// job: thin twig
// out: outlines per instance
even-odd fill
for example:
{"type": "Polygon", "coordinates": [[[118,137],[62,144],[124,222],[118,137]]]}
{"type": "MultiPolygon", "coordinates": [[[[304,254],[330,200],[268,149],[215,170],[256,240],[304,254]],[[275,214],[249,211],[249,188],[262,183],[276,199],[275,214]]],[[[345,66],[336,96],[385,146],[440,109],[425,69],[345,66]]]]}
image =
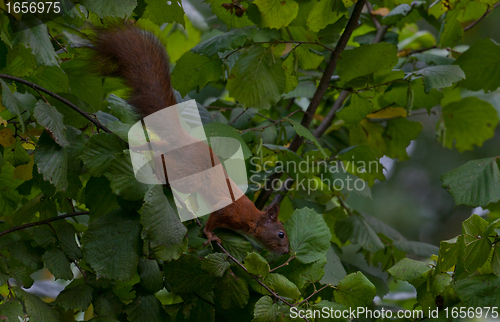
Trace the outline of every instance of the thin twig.
{"type": "Polygon", "coordinates": [[[217,241],[216,240],[216,245],[225,253],[226,253],[231,260],[232,260],[246,272],[253,278],[263,287],[271,294],[277,299],[289,306],[291,307],[294,306],[282,298],[275,292],[262,282],[258,277],[253,274],[249,272],[247,268],[235,258],[217,241]]]}
{"type": "Polygon", "coordinates": [[[497,2],[493,7],[489,9],[478,19],[469,25],[464,28],[464,31],[470,30],[472,28],[489,14],[495,8],[499,6],[500,6],[500,2],[497,2]]]}
{"type": "Polygon", "coordinates": [[[266,119],[271,122],[277,122],[277,121],[270,118],[260,113],[257,113],[255,114],[261,117],[266,119]]]}
{"type": "Polygon", "coordinates": [[[428,47],[415,50],[411,51],[408,55],[409,56],[413,54],[420,53],[433,49],[437,48],[437,46],[435,45],[428,47]]]}
{"type": "Polygon", "coordinates": [[[317,128],[313,134],[316,138],[318,138],[322,136],[330,126],[331,122],[332,122],[336,115],[336,112],[343,106],[344,102],[347,98],[349,95],[349,91],[345,90],[342,90],[329,111],[323,120],[317,128]]]}
{"type": "Polygon", "coordinates": [[[49,29],[47,26],[47,31],[49,35],[52,39],[53,40],[59,45],[61,49],[67,53],[68,53],[67,49],[60,43],[57,40],[57,39],[52,36],[49,31],[49,29]]]}
{"type": "MultiPolygon", "coordinates": [[[[355,5],[346,27],[332,53],[329,61],[308,107],[306,112],[302,118],[301,125],[309,129],[309,127],[314,115],[326,92],[329,86],[329,83],[337,65],[337,61],[340,55],[345,48],[355,28],[357,28],[359,23],[359,18],[366,2],[366,0],[359,0],[355,5]]],[[[267,188],[272,186],[265,184],[263,192],[261,191],[256,201],[257,208],[262,209],[273,192],[273,188],[267,188]]],[[[303,143],[303,138],[296,134],[293,139],[288,149],[293,152],[296,152],[303,143]]],[[[267,183],[272,182],[281,176],[281,173],[275,173],[268,178],[267,183]]]]}
{"type": "Polygon", "coordinates": [[[263,42],[255,42],[252,44],[277,44],[281,43],[304,44],[309,44],[318,45],[325,48],[326,49],[331,52],[335,51],[334,50],[325,45],[322,44],[317,42],[303,41],[296,41],[290,40],[292,41],[281,41],[263,42]]]}
{"type": "Polygon", "coordinates": [[[50,218],[36,222],[32,223],[29,223],[11,228],[4,231],[0,232],[0,236],[2,236],[15,231],[21,230],[27,228],[41,225],[50,223],[50,222],[70,217],[72,217],[89,214],[89,211],[82,211],[84,212],[79,212],[62,215],[55,217],[50,218]]]}
{"type": "Polygon", "coordinates": [[[232,125],[235,121],[247,111],[245,108],[242,112],[231,121],[227,124],[229,125],[232,125]]]}
{"type": "MultiPolygon", "coordinates": [[[[248,129],[241,130],[240,133],[244,133],[249,131],[262,130],[277,124],[282,122],[285,121],[283,117],[282,119],[275,121],[275,122],[265,126],[248,129]]],[[[293,112],[286,116],[286,118],[290,117],[296,113],[299,112],[304,112],[300,109],[293,112]]]]}
{"type": "Polygon", "coordinates": [[[288,265],[288,263],[296,257],[296,254],[295,254],[289,258],[286,262],[274,268],[269,271],[271,273],[276,270],[287,265],[288,265]]]}
{"type": "Polygon", "coordinates": [[[294,306],[298,306],[306,302],[312,297],[324,289],[331,286],[332,285],[329,284],[325,285],[319,289],[315,291],[310,295],[302,301],[294,304],[294,306]]]}
{"type": "Polygon", "coordinates": [[[342,207],[343,207],[348,214],[348,215],[352,217],[353,215],[353,213],[351,211],[344,202],[341,197],[342,196],[338,196],[337,199],[342,207]]]}
{"type": "Polygon", "coordinates": [[[31,87],[36,90],[39,90],[51,96],[67,105],[87,119],[91,122],[97,127],[108,133],[114,133],[111,131],[97,120],[89,115],[89,114],[82,110],[74,104],[60,96],[38,85],[20,78],[9,75],[4,74],[0,74],[0,78],[13,80],[22,83],[31,87]]]}

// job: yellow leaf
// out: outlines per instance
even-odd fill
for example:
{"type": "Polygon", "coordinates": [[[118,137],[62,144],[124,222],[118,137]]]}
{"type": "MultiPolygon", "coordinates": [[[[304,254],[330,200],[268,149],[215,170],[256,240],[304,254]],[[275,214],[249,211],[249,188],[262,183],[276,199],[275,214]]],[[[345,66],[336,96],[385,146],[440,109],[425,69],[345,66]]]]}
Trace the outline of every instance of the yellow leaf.
{"type": "Polygon", "coordinates": [[[34,162],[33,160],[27,164],[18,166],[13,170],[13,179],[19,179],[25,181],[33,179],[32,174],[34,162]]]}
{"type": "Polygon", "coordinates": [[[388,119],[400,117],[407,117],[407,110],[401,107],[388,107],[386,108],[371,114],[367,115],[367,118],[372,119],[388,119]]]}
{"type": "Polygon", "coordinates": [[[374,15],[386,16],[390,11],[390,9],[385,7],[381,7],[383,8],[380,8],[376,10],[371,11],[371,14],[374,15]]]}
{"type": "Polygon", "coordinates": [[[25,148],[27,150],[34,150],[36,146],[36,144],[30,139],[28,139],[28,142],[23,142],[22,144],[23,148],[25,148]]]}
{"type": "Polygon", "coordinates": [[[7,121],[1,117],[0,118],[0,124],[1,124],[5,127],[7,127],[7,121]]]}
{"type": "Polygon", "coordinates": [[[3,128],[5,129],[0,130],[0,145],[7,147],[11,146],[15,143],[15,139],[14,134],[12,130],[8,128],[3,128]]]}

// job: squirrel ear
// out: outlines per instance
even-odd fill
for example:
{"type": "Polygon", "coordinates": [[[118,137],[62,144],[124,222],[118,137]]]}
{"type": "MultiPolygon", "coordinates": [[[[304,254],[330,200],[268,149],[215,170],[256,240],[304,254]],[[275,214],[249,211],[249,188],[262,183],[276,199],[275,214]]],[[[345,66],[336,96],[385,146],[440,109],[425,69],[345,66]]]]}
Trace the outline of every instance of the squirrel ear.
{"type": "Polygon", "coordinates": [[[266,209],[266,212],[268,220],[272,221],[276,221],[278,220],[279,210],[279,206],[275,204],[273,205],[272,205],[266,209]]]}

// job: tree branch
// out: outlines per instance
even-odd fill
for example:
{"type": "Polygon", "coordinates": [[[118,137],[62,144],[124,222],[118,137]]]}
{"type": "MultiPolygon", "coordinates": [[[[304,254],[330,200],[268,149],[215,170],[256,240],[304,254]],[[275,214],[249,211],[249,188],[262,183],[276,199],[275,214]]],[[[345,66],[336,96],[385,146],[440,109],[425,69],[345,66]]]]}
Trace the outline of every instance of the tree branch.
{"type": "Polygon", "coordinates": [[[500,6],[500,2],[497,2],[492,8],[487,10],[481,17],[469,25],[464,28],[464,31],[470,30],[472,28],[489,14],[495,8],[499,6],[500,6]]]}
{"type": "Polygon", "coordinates": [[[82,211],[84,212],[79,212],[62,215],[55,217],[50,218],[36,222],[32,223],[29,223],[11,228],[4,231],[0,232],[0,236],[2,236],[12,232],[20,230],[31,227],[47,224],[53,221],[54,221],[70,217],[72,217],[89,214],[89,211],[82,211]]]}
{"type": "MultiPolygon", "coordinates": [[[[302,119],[301,125],[308,128],[319,105],[328,88],[332,76],[336,68],[338,58],[346,46],[354,30],[358,25],[358,21],[366,1],[367,0],[359,0],[356,3],[345,29],[332,53],[318,86],[311,100],[307,110],[302,119]]],[[[266,188],[273,186],[268,184],[279,178],[282,173],[276,173],[269,177],[264,187],[263,191],[261,191],[255,203],[257,208],[262,209],[273,192],[273,188],[266,188]]],[[[289,147],[290,151],[296,152],[303,143],[303,138],[296,134],[289,147]]]]}
{"type": "Polygon", "coordinates": [[[336,113],[342,106],[344,102],[347,98],[350,93],[348,90],[342,90],[339,95],[338,97],[332,106],[332,107],[323,120],[317,128],[313,134],[316,138],[317,138],[321,137],[328,128],[335,117],[336,113]]]}
{"type": "MultiPolygon", "coordinates": [[[[290,307],[296,306],[287,301],[281,297],[274,291],[272,290],[265,284],[256,276],[248,271],[246,267],[230,254],[220,243],[216,241],[216,245],[232,260],[239,266],[254,279],[256,280],[256,282],[266,289],[268,292],[278,300],[282,301],[282,302],[290,307]]],[[[309,321],[305,316],[304,318],[305,321],[309,321]]]]}
{"type": "Polygon", "coordinates": [[[38,85],[20,78],[9,75],[4,74],[0,74],[0,78],[12,80],[22,83],[31,87],[37,91],[41,91],[53,97],[58,100],[67,105],[87,119],[97,127],[108,133],[114,133],[111,131],[97,120],[89,115],[88,113],[82,110],[74,104],[60,96],[38,85]]]}

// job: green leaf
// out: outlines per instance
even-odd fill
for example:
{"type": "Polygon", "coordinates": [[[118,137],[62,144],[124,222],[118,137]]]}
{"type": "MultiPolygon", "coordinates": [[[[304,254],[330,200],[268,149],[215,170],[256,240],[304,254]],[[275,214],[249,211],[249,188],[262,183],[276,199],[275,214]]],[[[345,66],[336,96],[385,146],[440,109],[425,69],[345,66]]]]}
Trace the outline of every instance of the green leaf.
{"type": "Polygon", "coordinates": [[[306,24],[309,29],[315,32],[317,32],[329,25],[334,23],[344,16],[347,16],[348,12],[347,11],[340,1],[334,0],[319,0],[314,6],[311,10],[308,15],[306,24]]]}
{"type": "Polygon", "coordinates": [[[488,158],[484,159],[470,161],[463,165],[443,175],[441,179],[443,182],[443,187],[447,188],[452,195],[457,205],[463,204],[474,207],[483,206],[496,202],[500,200],[500,175],[498,165],[495,158],[488,158]]]}
{"type": "Polygon", "coordinates": [[[122,152],[126,147],[126,143],[114,134],[108,133],[102,133],[91,136],[85,144],[81,157],[87,169],[91,175],[99,177],[107,171],[111,163],[115,158],[114,154],[122,152]]]}
{"type": "Polygon", "coordinates": [[[187,230],[180,220],[178,214],[171,207],[166,196],[164,194],[161,185],[155,185],[146,193],[145,202],[140,211],[141,216],[142,232],[141,237],[157,257],[165,261],[178,258],[183,252],[186,246],[183,242],[187,230]]]}
{"type": "Polygon", "coordinates": [[[47,132],[44,132],[41,136],[38,142],[38,146],[35,153],[34,160],[37,165],[38,171],[43,174],[44,180],[48,181],[54,185],[57,191],[65,190],[68,186],[67,171],[68,162],[66,149],[65,149],[58,145],[52,140],[47,132]]]}
{"type": "Polygon", "coordinates": [[[480,237],[484,235],[488,225],[488,222],[478,215],[474,214],[471,216],[466,220],[462,223],[462,233],[465,235],[469,235],[475,237],[480,237]]]}
{"type": "Polygon", "coordinates": [[[276,321],[279,311],[279,305],[276,303],[274,303],[272,298],[268,296],[263,296],[255,303],[254,312],[254,317],[253,322],[272,322],[276,321]]]}
{"type": "MultiPolygon", "coordinates": [[[[63,92],[69,92],[69,82],[68,75],[62,70],[60,66],[38,66],[34,74],[30,74],[27,79],[33,82],[42,87],[57,93],[64,98],[67,98],[67,94],[63,92]]],[[[59,110],[59,106],[64,106],[67,110],[71,110],[74,114],[74,115],[78,115],[81,119],[80,121],[83,123],[89,122],[75,111],[68,106],[58,100],[48,96],[45,97],[53,106],[55,101],[59,105],[55,105],[59,110]]],[[[76,103],[78,107],[78,102],[71,100],[72,103],[76,103]]],[[[63,114],[65,113],[60,110],[63,114]]],[[[66,122],[67,126],[69,124],[66,122]]]]}
{"type": "Polygon", "coordinates": [[[21,128],[24,133],[25,130],[25,125],[24,120],[21,114],[26,110],[22,103],[11,91],[7,84],[0,78],[0,83],[2,87],[2,103],[12,114],[17,116],[17,120],[20,122],[21,128]]]}
{"type": "Polygon", "coordinates": [[[336,113],[336,115],[339,119],[344,120],[346,124],[351,124],[355,125],[357,124],[373,111],[373,103],[369,100],[364,98],[357,94],[351,96],[349,105],[345,106],[336,113]]]}
{"type": "Polygon", "coordinates": [[[140,244],[140,230],[138,220],[124,211],[121,210],[110,213],[91,222],[87,231],[82,239],[83,253],[84,258],[96,272],[98,278],[103,277],[124,281],[130,279],[136,272],[139,260],[140,244]]]}
{"type": "Polygon", "coordinates": [[[473,273],[479,268],[485,264],[489,257],[492,244],[488,237],[484,237],[473,241],[467,244],[465,248],[465,256],[464,258],[465,268],[468,272],[473,273]]]}
{"type": "Polygon", "coordinates": [[[162,1],[146,0],[147,6],[141,18],[145,18],[150,20],[157,25],[161,26],[165,23],[172,23],[176,22],[180,24],[185,27],[184,12],[181,1],[162,1]]]}
{"type": "Polygon", "coordinates": [[[164,271],[167,282],[171,285],[173,291],[179,294],[198,292],[206,292],[212,289],[215,278],[201,268],[202,262],[197,256],[189,255],[185,255],[176,260],[165,263],[165,267],[164,271]]]}
{"type": "Polygon", "coordinates": [[[34,116],[37,120],[40,125],[44,126],[54,141],[63,147],[68,145],[69,143],[66,138],[65,133],[65,126],[63,122],[63,115],[58,112],[56,108],[42,101],[38,101],[35,106],[34,112],[34,116]]]}
{"type": "Polygon", "coordinates": [[[377,234],[361,215],[356,215],[343,219],[339,220],[335,225],[335,232],[337,236],[341,240],[345,240],[349,239],[353,244],[359,244],[365,249],[371,252],[375,252],[384,248],[384,245],[380,239],[377,234]]]}
{"type": "MultiPolygon", "coordinates": [[[[263,281],[269,288],[273,290],[282,296],[294,299],[299,299],[301,294],[296,285],[288,280],[285,276],[280,274],[272,273],[263,280],[263,281]]],[[[261,288],[264,292],[268,293],[268,292],[261,288]]]]}
{"type": "Polygon", "coordinates": [[[412,74],[417,75],[423,76],[424,90],[427,95],[432,89],[440,89],[451,86],[455,83],[465,78],[466,76],[463,70],[459,66],[453,65],[446,65],[442,66],[432,66],[421,69],[412,74]]]}
{"type": "Polygon", "coordinates": [[[356,79],[360,79],[363,85],[367,84],[370,79],[370,75],[377,74],[384,74],[391,71],[398,61],[397,54],[397,47],[391,44],[385,43],[380,43],[376,44],[364,45],[351,50],[344,50],[338,62],[337,71],[342,81],[347,83],[356,79]],[[370,57],[370,59],[366,59],[366,57],[370,57]]]}
{"type": "Polygon", "coordinates": [[[279,29],[288,26],[292,20],[294,20],[298,13],[299,9],[298,3],[293,0],[255,0],[253,3],[258,7],[261,14],[261,19],[260,26],[263,27],[279,29]]]}
{"type": "Polygon", "coordinates": [[[253,251],[251,244],[248,240],[241,236],[235,233],[228,231],[221,231],[217,232],[217,236],[221,239],[223,247],[234,257],[239,261],[243,261],[247,254],[253,251]]]}
{"type": "Polygon", "coordinates": [[[315,283],[321,280],[325,274],[327,261],[327,257],[330,255],[327,252],[327,256],[322,258],[315,262],[307,264],[302,264],[301,262],[294,260],[290,261],[289,264],[284,267],[279,268],[278,272],[286,277],[300,289],[302,289],[308,283],[315,283]]]}
{"type": "MultiPolygon", "coordinates": [[[[112,290],[108,290],[101,292],[95,292],[98,293],[94,295],[92,305],[93,303],[94,310],[97,315],[116,319],[118,315],[122,312],[123,305],[119,298],[114,294],[112,290]]],[[[108,322],[107,320],[102,322],[108,322]]]]}
{"type": "Polygon", "coordinates": [[[406,281],[411,284],[416,288],[418,287],[427,281],[428,276],[431,271],[431,267],[426,263],[419,261],[404,258],[387,271],[396,279],[406,281]]]}
{"type": "Polygon", "coordinates": [[[24,318],[25,316],[22,304],[19,300],[12,300],[8,301],[4,301],[4,302],[0,307],[0,317],[5,318],[6,318],[6,321],[19,321],[18,317],[24,318]]]}
{"type": "Polygon", "coordinates": [[[259,109],[268,109],[279,101],[285,89],[285,76],[281,61],[274,58],[271,52],[261,46],[252,48],[242,55],[231,70],[226,87],[232,97],[249,107],[253,107],[259,109]]]}
{"type": "Polygon", "coordinates": [[[170,317],[165,311],[162,306],[161,302],[156,298],[154,294],[148,294],[146,295],[139,295],[130,305],[126,310],[127,316],[127,320],[132,322],[167,322],[172,321],[170,317]]]}
{"type": "Polygon", "coordinates": [[[346,272],[338,256],[334,251],[333,247],[330,247],[326,255],[327,262],[324,268],[325,272],[324,276],[321,278],[320,283],[323,284],[338,285],[339,281],[346,277],[346,272]]]}
{"type": "Polygon", "coordinates": [[[112,192],[110,186],[110,182],[104,177],[91,177],[87,183],[85,187],[85,204],[90,211],[91,218],[96,218],[104,215],[119,207],[116,196],[112,192]]]}
{"type": "Polygon", "coordinates": [[[337,163],[336,171],[347,171],[367,181],[370,186],[374,184],[375,180],[385,181],[385,177],[383,173],[383,167],[376,157],[373,151],[365,145],[359,145],[357,146],[350,147],[339,152],[338,156],[341,163],[337,163]]]}
{"type": "Polygon", "coordinates": [[[27,203],[23,205],[14,213],[13,220],[13,225],[18,225],[29,222],[33,219],[34,215],[38,212],[41,205],[41,200],[45,194],[41,193],[35,197],[27,202],[27,203]]]}
{"type": "MultiPolygon", "coordinates": [[[[411,89],[413,92],[413,110],[425,108],[429,111],[435,106],[440,104],[444,96],[443,93],[435,89],[431,89],[430,93],[425,93],[424,89],[423,78],[418,78],[411,81],[411,89]]],[[[384,93],[382,100],[387,102],[387,106],[394,102],[398,106],[406,106],[408,101],[408,82],[396,82],[391,85],[390,90],[384,93]]]]}
{"type": "Polygon", "coordinates": [[[270,269],[269,265],[265,259],[259,254],[254,252],[250,253],[249,253],[245,259],[244,264],[248,271],[248,272],[257,276],[260,276],[264,278],[268,276],[270,269]]]}
{"type": "Polygon", "coordinates": [[[218,53],[238,48],[242,46],[248,38],[252,38],[256,33],[258,29],[254,26],[249,26],[247,27],[239,28],[231,30],[222,34],[211,38],[201,43],[194,47],[191,51],[198,54],[202,54],[209,57],[214,56],[218,53]]]}
{"type": "Polygon", "coordinates": [[[92,296],[93,288],[86,284],[82,284],[80,285],[72,286],[70,285],[63,290],[57,297],[54,304],[59,305],[67,311],[72,310],[82,311],[86,311],[92,301],[92,296]]]}
{"type": "Polygon", "coordinates": [[[34,281],[31,277],[30,275],[35,272],[33,271],[35,270],[25,267],[16,267],[11,269],[10,274],[16,281],[16,283],[20,282],[20,286],[24,287],[25,288],[29,288],[33,285],[34,281]]]}
{"type": "Polygon", "coordinates": [[[209,57],[192,53],[193,52],[188,51],[181,57],[175,66],[172,76],[172,84],[183,96],[193,90],[197,90],[203,88],[207,83],[219,80],[222,75],[222,60],[217,58],[211,59],[209,57]]]}
{"type": "Polygon", "coordinates": [[[43,248],[48,248],[52,245],[57,241],[55,234],[51,228],[47,225],[44,225],[40,226],[34,227],[33,232],[33,239],[37,245],[43,248]]]}
{"type": "Polygon", "coordinates": [[[495,275],[499,277],[500,277],[500,245],[496,244],[495,245],[493,248],[493,256],[491,262],[492,269],[495,275]]]}
{"type": "Polygon", "coordinates": [[[464,32],[463,28],[461,25],[459,20],[457,19],[461,11],[456,9],[455,10],[451,10],[446,13],[446,16],[442,23],[439,38],[439,40],[441,47],[449,47],[453,48],[455,45],[463,40],[464,32]]]}
{"type": "Polygon", "coordinates": [[[147,291],[155,293],[163,288],[163,277],[159,267],[158,263],[155,259],[151,259],[141,258],[138,268],[138,272],[140,277],[140,283],[147,291]]]}
{"type": "MultiPolygon", "coordinates": [[[[111,164],[105,175],[110,182],[110,186],[113,192],[127,200],[138,200],[143,199],[149,188],[148,184],[141,183],[136,179],[130,157],[129,151],[125,151],[124,153],[117,153],[111,161],[111,164]]],[[[104,155],[102,155],[103,159],[105,159],[104,155]]]]}
{"type": "Polygon", "coordinates": [[[488,38],[485,38],[477,41],[466,51],[458,57],[458,59],[454,62],[464,71],[466,76],[465,80],[461,81],[459,85],[470,90],[477,91],[482,89],[485,91],[495,91],[500,85],[500,45],[488,38]]]}
{"type": "Polygon", "coordinates": [[[57,279],[72,280],[74,277],[73,273],[71,269],[70,263],[63,252],[61,250],[54,248],[47,250],[44,254],[42,258],[45,266],[54,276],[57,279]]]}
{"type": "Polygon", "coordinates": [[[443,293],[450,285],[453,277],[446,273],[442,273],[437,275],[432,279],[431,293],[434,295],[439,295],[443,293]]]}
{"type": "MultiPolygon", "coordinates": [[[[228,3],[227,0],[212,0],[210,4],[211,5],[212,13],[216,15],[219,19],[226,23],[228,29],[251,26],[255,24],[249,19],[247,13],[243,14],[243,16],[239,17],[234,13],[234,10],[228,10],[224,8],[223,4],[228,3]]],[[[248,3],[244,2],[239,3],[246,9],[248,7],[248,3]]]]}
{"type": "Polygon", "coordinates": [[[16,294],[24,303],[27,315],[30,317],[30,322],[58,322],[60,321],[58,313],[47,304],[41,300],[38,296],[31,294],[21,289],[16,287],[14,289],[16,294]]]}
{"type": "Polygon", "coordinates": [[[326,159],[328,156],[323,149],[316,138],[314,136],[309,130],[298,122],[292,119],[288,118],[283,118],[292,125],[298,135],[312,141],[323,155],[326,159]]]}
{"type": "Polygon", "coordinates": [[[227,261],[228,255],[224,253],[214,253],[206,256],[202,261],[201,268],[212,274],[213,276],[218,277],[222,277],[227,270],[230,266],[230,263],[227,261]]]}
{"type": "Polygon", "coordinates": [[[455,266],[459,257],[459,252],[460,248],[458,242],[444,241],[440,241],[439,256],[437,262],[436,271],[441,272],[445,272],[454,266],[455,266]]]}
{"type": "Polygon", "coordinates": [[[67,257],[71,260],[77,260],[82,258],[81,248],[77,245],[75,238],[76,230],[74,226],[68,222],[64,220],[60,220],[52,224],[56,232],[60,247],[67,257]]]}
{"type": "Polygon", "coordinates": [[[421,257],[429,258],[433,255],[437,255],[439,251],[438,247],[433,245],[422,242],[402,240],[398,240],[393,242],[393,246],[398,249],[410,255],[415,255],[421,257]]]}
{"type": "Polygon", "coordinates": [[[452,148],[454,147],[460,152],[473,149],[474,145],[481,146],[485,140],[493,137],[495,128],[498,122],[498,117],[497,112],[490,103],[481,100],[475,97],[468,97],[459,101],[450,103],[442,108],[442,122],[437,124],[438,134],[438,139],[442,142],[445,147],[452,148]]]}
{"type": "Polygon", "coordinates": [[[404,3],[397,6],[393,9],[384,17],[383,16],[382,22],[387,25],[390,25],[395,23],[402,19],[404,17],[408,15],[412,8],[411,6],[405,3],[404,3]]]}
{"type": "Polygon", "coordinates": [[[288,234],[290,241],[290,254],[296,254],[296,259],[305,264],[314,262],[325,256],[330,246],[331,233],[322,216],[311,209],[307,208],[304,208],[295,210],[290,219],[285,222],[285,228],[288,234]]]}
{"type": "Polygon", "coordinates": [[[334,295],[335,301],[339,303],[352,308],[357,307],[366,307],[370,305],[372,301],[376,294],[376,289],[374,285],[360,272],[356,272],[348,275],[343,279],[339,283],[336,290],[334,290],[334,295]]]}
{"type": "Polygon", "coordinates": [[[493,274],[487,275],[477,275],[457,281],[453,286],[455,291],[462,302],[463,305],[469,307],[496,307],[500,306],[500,299],[497,295],[497,291],[500,286],[500,278],[493,274]]]}
{"type": "Polygon", "coordinates": [[[91,11],[96,13],[100,18],[104,18],[108,16],[120,17],[131,16],[134,9],[137,5],[137,0],[111,0],[107,1],[93,0],[82,0],[81,3],[86,8],[91,11]]]}
{"type": "Polygon", "coordinates": [[[386,155],[391,158],[396,158],[400,161],[407,160],[409,159],[406,149],[410,144],[412,140],[415,140],[423,127],[420,122],[414,122],[410,121],[405,118],[401,118],[397,119],[394,119],[387,122],[386,132],[384,134],[386,141],[387,148],[386,155]]]}
{"type": "Polygon", "coordinates": [[[249,299],[249,295],[248,286],[246,280],[233,274],[231,271],[228,271],[221,280],[216,283],[214,291],[215,295],[215,301],[224,309],[228,310],[234,308],[244,308],[247,304],[249,299]]]}
{"type": "Polygon", "coordinates": [[[49,66],[58,66],[57,56],[51,42],[46,25],[32,15],[23,16],[23,20],[17,22],[19,29],[14,35],[12,42],[13,46],[22,45],[27,48],[31,48],[32,55],[34,55],[38,65],[49,66]]]}
{"type": "Polygon", "coordinates": [[[70,93],[92,106],[94,113],[98,110],[101,105],[103,98],[105,94],[101,78],[97,77],[97,76],[88,72],[89,64],[88,62],[81,59],[69,59],[61,64],[61,67],[68,77],[70,90],[71,89],[70,93]]]}

